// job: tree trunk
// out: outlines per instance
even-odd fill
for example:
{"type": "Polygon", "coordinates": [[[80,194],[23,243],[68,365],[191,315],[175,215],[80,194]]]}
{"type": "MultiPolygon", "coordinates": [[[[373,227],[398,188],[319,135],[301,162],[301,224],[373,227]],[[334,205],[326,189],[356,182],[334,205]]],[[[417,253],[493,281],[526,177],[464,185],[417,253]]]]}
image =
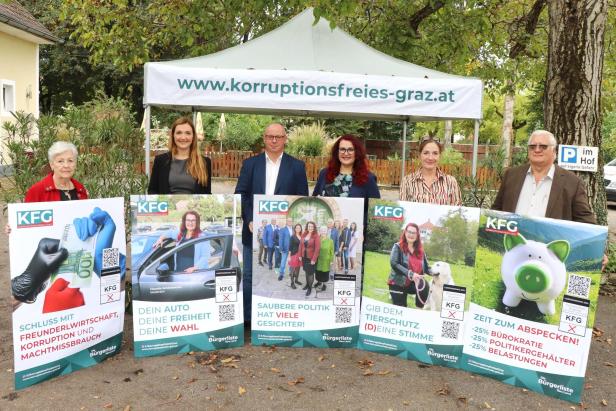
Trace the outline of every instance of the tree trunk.
{"type": "Polygon", "coordinates": [[[444,142],[445,147],[450,147],[452,142],[453,128],[453,121],[451,120],[445,120],[444,125],[444,142]]]}
{"type": "MultiPolygon", "coordinates": [[[[607,14],[607,0],[553,0],[548,2],[549,22],[548,53],[544,109],[546,128],[555,135],[559,143],[601,147],[601,90],[604,55],[604,37],[607,14]]],[[[603,185],[603,164],[600,155],[598,173],[579,172],[580,177],[586,181],[589,197],[589,202],[596,214],[599,224],[607,224],[605,191],[603,185]]]]}
{"type": "Polygon", "coordinates": [[[515,99],[514,91],[509,91],[505,94],[503,115],[502,134],[502,149],[504,153],[504,167],[510,167],[511,159],[513,136],[514,103],[515,99]]]}

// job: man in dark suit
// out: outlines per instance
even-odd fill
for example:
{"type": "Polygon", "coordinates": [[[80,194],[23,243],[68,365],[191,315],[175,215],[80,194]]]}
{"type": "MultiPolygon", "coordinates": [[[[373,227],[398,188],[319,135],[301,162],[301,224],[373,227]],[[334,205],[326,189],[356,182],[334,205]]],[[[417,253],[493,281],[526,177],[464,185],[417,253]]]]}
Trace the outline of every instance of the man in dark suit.
{"type": "Polygon", "coordinates": [[[274,246],[274,233],[275,227],[273,224],[273,218],[272,223],[267,225],[266,226],[264,232],[264,246],[266,249],[266,256],[265,260],[268,265],[270,270],[272,270],[274,246]]]}
{"type": "Polygon", "coordinates": [[[308,187],[305,164],[301,161],[284,153],[287,136],[284,128],[281,124],[273,123],[266,128],[263,136],[265,149],[264,153],[249,158],[243,161],[235,192],[242,195],[242,207],[243,229],[242,233],[243,253],[243,288],[245,321],[250,321],[252,293],[252,238],[253,194],[284,195],[295,195],[308,196],[308,187]]]}
{"type": "Polygon", "coordinates": [[[536,130],[531,134],[528,144],[528,157],[529,163],[520,166],[507,169],[504,175],[492,209],[511,212],[526,215],[559,219],[595,224],[596,220],[588,202],[588,198],[584,182],[572,172],[565,170],[554,164],[557,154],[557,142],[552,133],[544,130],[536,130]]]}

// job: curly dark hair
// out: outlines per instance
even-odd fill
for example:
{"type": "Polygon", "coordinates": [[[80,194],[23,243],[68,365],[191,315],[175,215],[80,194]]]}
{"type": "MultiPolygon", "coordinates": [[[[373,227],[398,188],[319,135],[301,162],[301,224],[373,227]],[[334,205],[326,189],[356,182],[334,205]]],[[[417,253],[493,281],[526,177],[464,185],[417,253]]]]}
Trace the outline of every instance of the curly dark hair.
{"type": "Polygon", "coordinates": [[[340,137],[333,145],[330,158],[328,162],[326,178],[327,183],[332,183],[340,171],[341,164],[339,158],[339,151],[340,142],[343,140],[349,141],[353,144],[355,155],[355,160],[353,166],[353,170],[352,174],[353,178],[353,184],[362,185],[368,181],[369,169],[369,164],[366,155],[366,150],[360,139],[356,136],[349,134],[347,134],[340,137]]]}

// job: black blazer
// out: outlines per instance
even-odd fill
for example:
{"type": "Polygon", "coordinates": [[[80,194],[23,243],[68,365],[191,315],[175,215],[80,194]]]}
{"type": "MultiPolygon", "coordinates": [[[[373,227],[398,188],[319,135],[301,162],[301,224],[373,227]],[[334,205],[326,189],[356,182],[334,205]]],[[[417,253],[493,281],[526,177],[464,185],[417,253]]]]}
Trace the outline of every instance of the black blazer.
{"type": "MultiPolygon", "coordinates": [[[[261,154],[245,159],[243,163],[235,190],[235,194],[242,194],[242,216],[243,222],[242,243],[247,246],[252,245],[252,235],[247,224],[253,220],[253,194],[265,194],[266,182],[266,165],[265,152],[261,154]]],[[[275,187],[274,195],[293,195],[308,196],[308,184],[304,162],[293,157],[283,152],[281,160],[280,168],[275,187]]]]}
{"type": "MultiPolygon", "coordinates": [[[[170,194],[169,179],[171,160],[172,159],[171,152],[166,152],[155,157],[148,187],[148,194],[170,194]]],[[[211,160],[207,157],[203,156],[207,173],[207,180],[205,185],[201,185],[195,181],[194,194],[211,194],[211,160]]]]}

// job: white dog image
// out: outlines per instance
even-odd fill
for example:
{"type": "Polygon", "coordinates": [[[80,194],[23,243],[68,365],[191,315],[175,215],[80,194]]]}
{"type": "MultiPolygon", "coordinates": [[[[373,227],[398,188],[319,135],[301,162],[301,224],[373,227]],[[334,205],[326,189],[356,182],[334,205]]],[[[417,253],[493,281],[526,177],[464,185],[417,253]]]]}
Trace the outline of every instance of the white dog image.
{"type": "Polygon", "coordinates": [[[433,277],[430,286],[430,290],[427,302],[424,307],[424,309],[434,311],[441,310],[443,291],[443,286],[446,284],[451,285],[455,285],[452,275],[450,266],[447,262],[439,261],[432,265],[430,270],[433,277]]]}

